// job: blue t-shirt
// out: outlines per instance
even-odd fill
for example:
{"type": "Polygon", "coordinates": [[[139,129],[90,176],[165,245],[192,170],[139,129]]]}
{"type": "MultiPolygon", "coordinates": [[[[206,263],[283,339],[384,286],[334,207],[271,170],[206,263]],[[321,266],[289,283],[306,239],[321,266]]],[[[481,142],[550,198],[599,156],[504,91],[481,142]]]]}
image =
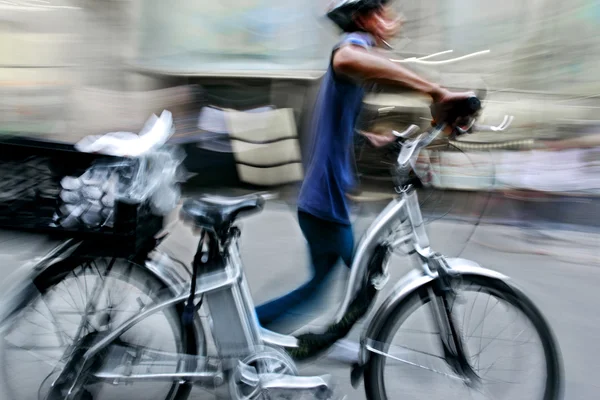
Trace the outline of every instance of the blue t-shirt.
{"type": "MultiPolygon", "coordinates": [[[[323,219],[344,224],[350,224],[349,209],[345,194],[354,184],[354,177],[351,152],[352,148],[355,124],[362,105],[364,89],[361,83],[353,81],[346,77],[335,75],[331,63],[322,83],[315,109],[313,123],[314,135],[312,151],[305,178],[301,188],[298,203],[298,209],[323,219]]],[[[365,33],[352,33],[346,35],[336,46],[333,51],[348,43],[364,47],[368,49],[374,45],[373,37],[365,33]]]]}

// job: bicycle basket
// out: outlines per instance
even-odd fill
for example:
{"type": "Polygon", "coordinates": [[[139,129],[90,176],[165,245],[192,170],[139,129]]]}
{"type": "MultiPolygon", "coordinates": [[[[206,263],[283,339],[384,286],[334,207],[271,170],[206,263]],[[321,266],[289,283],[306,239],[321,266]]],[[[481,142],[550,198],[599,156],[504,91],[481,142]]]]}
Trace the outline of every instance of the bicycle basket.
{"type": "Polygon", "coordinates": [[[125,203],[110,193],[110,185],[119,182],[119,171],[134,171],[138,160],[79,152],[70,145],[19,137],[0,138],[0,228],[31,231],[61,238],[72,237],[102,241],[111,253],[122,252],[129,254],[136,251],[163,227],[163,217],[154,215],[148,204],[132,202],[125,203]]]}

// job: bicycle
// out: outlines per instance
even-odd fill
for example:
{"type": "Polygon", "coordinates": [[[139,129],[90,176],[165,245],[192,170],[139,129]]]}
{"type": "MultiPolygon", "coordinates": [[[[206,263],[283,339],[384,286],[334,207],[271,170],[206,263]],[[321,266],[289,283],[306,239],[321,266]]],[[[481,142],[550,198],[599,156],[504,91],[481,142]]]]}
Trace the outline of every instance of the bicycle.
{"type": "MultiPolygon", "coordinates": [[[[194,384],[219,391],[234,399],[254,399],[308,393],[315,398],[328,399],[336,396],[331,376],[299,376],[296,362],[317,357],[350,331],[357,321],[365,318],[365,327],[361,335],[359,361],[352,366],[351,380],[355,389],[363,378],[367,399],[388,399],[393,390],[384,375],[389,362],[395,361],[404,367],[455,383],[458,389],[489,397],[500,383],[513,383],[494,375],[508,373],[510,379],[524,377],[524,372],[541,372],[540,393],[524,398],[550,400],[562,396],[562,366],[560,352],[550,327],[536,306],[505,276],[466,259],[447,258],[431,249],[414,188],[403,179],[421,149],[432,143],[449,125],[441,124],[415,138],[416,126],[396,135],[402,147],[395,170],[397,197],[376,217],[357,247],[343,302],[332,325],[324,332],[293,336],[282,335],[262,328],[257,320],[250,291],[243,270],[238,243],[240,230],[235,224],[238,218],[261,211],[266,197],[256,194],[233,198],[206,195],[184,201],[179,215],[197,230],[200,237],[191,268],[178,269],[174,263],[163,262],[168,256],[156,256],[155,248],[166,236],[161,234],[152,245],[134,257],[124,259],[87,257],[91,244],[70,240],[61,244],[27,270],[7,294],[0,310],[5,344],[3,365],[5,386],[10,384],[7,374],[20,371],[10,365],[6,357],[19,349],[50,364],[43,373],[34,374],[43,379],[40,385],[19,385],[19,400],[28,389],[44,400],[92,400],[103,394],[112,399],[125,386],[147,382],[165,384],[150,394],[168,400],[186,400],[194,384]],[[377,295],[390,281],[389,263],[391,255],[399,249],[407,251],[414,263],[414,270],[398,281],[380,307],[372,308],[377,295]],[[483,320],[473,328],[460,326],[481,312],[485,318],[493,311],[515,312],[535,334],[534,341],[524,335],[525,329],[514,329],[514,321],[504,325],[497,316],[486,324],[483,320]],[[507,369],[504,362],[518,363],[533,352],[528,345],[537,347],[543,365],[515,371],[507,369]],[[19,340],[36,338],[44,322],[57,337],[41,346],[17,346],[19,340]],[[490,363],[481,353],[494,345],[503,345],[514,340],[514,348],[499,349],[500,357],[490,363]],[[390,341],[398,333],[417,336],[410,344],[395,346],[390,341]],[[432,332],[405,328],[413,322],[425,322],[432,326],[432,332]],[[435,343],[435,351],[418,350],[424,336],[435,343]],[[133,305],[119,318],[117,313],[128,299],[133,305]],[[209,355],[206,334],[211,334],[215,355],[209,355]],[[31,332],[18,334],[19,324],[30,324],[31,332]],[[484,308],[475,306],[476,299],[487,296],[484,308]],[[208,310],[205,323],[198,316],[204,305],[208,310]],[[78,297],[69,291],[68,284],[82,291],[78,297]],[[430,358],[433,365],[422,365],[421,358],[430,358]],[[83,315],[60,308],[71,306],[83,315]],[[68,298],[54,297],[67,292],[68,298]],[[421,318],[413,318],[423,310],[421,318]]],[[[467,128],[453,127],[453,135],[477,131],[473,114],[481,108],[478,98],[471,98],[456,108],[455,116],[471,117],[467,128]]],[[[401,382],[400,391],[413,383],[418,391],[434,387],[420,378],[401,382]]],[[[528,380],[517,385],[519,396],[528,380]]],[[[514,392],[507,392],[502,398],[516,398],[514,392]]]]}

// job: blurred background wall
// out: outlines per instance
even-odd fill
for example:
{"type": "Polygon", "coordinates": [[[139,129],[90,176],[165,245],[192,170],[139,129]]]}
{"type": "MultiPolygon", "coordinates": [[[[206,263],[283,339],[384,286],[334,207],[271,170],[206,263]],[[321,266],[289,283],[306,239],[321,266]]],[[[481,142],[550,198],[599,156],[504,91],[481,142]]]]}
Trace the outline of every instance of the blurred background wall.
{"type": "MultiPolygon", "coordinates": [[[[143,92],[191,83],[214,83],[220,80],[229,83],[251,77],[265,80],[259,89],[269,91],[271,100],[292,103],[300,114],[310,109],[311,101],[307,96],[326,67],[331,46],[336,38],[336,31],[322,15],[327,5],[326,0],[223,0],[215,1],[179,0],[175,2],[155,0],[0,0],[0,119],[3,130],[52,133],[60,136],[73,129],[73,101],[80,107],[89,99],[91,111],[100,106],[90,93],[90,89],[109,91],[116,97],[123,92],[143,92]],[[75,96],[78,90],[87,90],[88,96],[75,96]]],[[[416,68],[422,73],[451,87],[486,87],[495,93],[496,107],[490,102],[489,113],[495,117],[508,112],[523,114],[518,121],[527,126],[542,121],[554,123],[561,118],[567,121],[593,123],[599,85],[595,69],[600,59],[600,2],[596,0],[504,0],[402,0],[396,5],[406,18],[403,35],[394,42],[394,57],[420,56],[451,49],[454,57],[489,48],[490,54],[455,64],[416,68]]],[[[389,100],[401,106],[408,100],[397,97],[389,100]]],[[[135,107],[129,97],[123,106],[135,107]]],[[[136,101],[145,101],[141,94],[136,101]]]]}
{"type": "MultiPolygon", "coordinates": [[[[594,68],[599,60],[600,4],[597,0],[573,0],[568,2],[553,0],[508,0],[500,2],[489,0],[405,0],[395,2],[407,21],[401,38],[394,43],[398,55],[424,55],[450,49],[459,55],[490,48],[490,55],[466,62],[435,69],[436,73],[477,75],[493,88],[524,90],[571,94],[593,93],[598,86],[594,68]]],[[[336,33],[322,15],[327,2],[322,0],[295,1],[249,0],[233,0],[214,2],[200,2],[192,0],[179,0],[176,6],[157,0],[146,0],[141,3],[138,22],[138,61],[160,63],[160,59],[185,60],[198,70],[216,67],[226,69],[245,69],[260,68],[305,70],[324,68],[336,33]]]]}
{"type": "MultiPolygon", "coordinates": [[[[265,69],[322,70],[326,65],[329,50],[336,37],[332,25],[321,17],[327,2],[323,0],[292,1],[288,0],[226,0],[210,2],[191,0],[172,2],[155,0],[1,0],[0,5],[0,55],[1,81],[68,82],[123,89],[129,85],[124,72],[130,65],[161,66],[198,71],[265,69]]],[[[596,89],[595,66],[600,58],[600,3],[596,0],[572,0],[568,2],[553,0],[507,0],[500,2],[489,0],[403,0],[396,3],[407,19],[402,36],[395,43],[397,55],[421,55],[451,49],[458,55],[485,49],[491,49],[491,55],[435,70],[444,74],[476,74],[492,87],[574,94],[593,93],[596,89]]]]}

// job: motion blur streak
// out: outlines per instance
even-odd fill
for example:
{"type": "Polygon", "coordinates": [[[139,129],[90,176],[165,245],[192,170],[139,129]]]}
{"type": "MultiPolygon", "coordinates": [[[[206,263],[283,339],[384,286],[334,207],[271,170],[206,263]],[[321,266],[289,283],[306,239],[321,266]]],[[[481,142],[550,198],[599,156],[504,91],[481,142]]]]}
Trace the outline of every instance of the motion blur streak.
{"type": "MultiPolygon", "coordinates": [[[[328,2],[323,0],[0,0],[0,139],[16,136],[72,145],[89,135],[142,131],[149,116],[170,110],[176,129],[170,143],[181,145],[186,154],[183,194],[243,192],[270,189],[280,192],[279,199],[268,203],[264,213],[244,221],[241,252],[256,305],[287,292],[307,279],[309,258],[294,215],[297,189],[309,151],[311,112],[338,33],[323,15],[328,2]]],[[[597,71],[600,60],[600,0],[397,0],[395,4],[404,19],[401,36],[389,43],[388,57],[449,88],[486,93],[480,124],[498,125],[512,116],[511,130],[462,136],[446,147],[425,149],[416,163],[429,185],[419,193],[432,244],[447,255],[465,257],[507,275],[523,286],[547,317],[561,346],[566,371],[565,394],[566,399],[593,400],[600,397],[595,368],[600,358],[599,336],[600,234],[600,82],[597,71]]],[[[355,159],[361,185],[352,196],[356,241],[393,193],[388,167],[398,156],[387,148],[375,149],[358,133],[355,142],[355,159]]],[[[365,99],[360,130],[377,134],[392,129],[402,131],[414,123],[424,130],[432,125],[428,101],[419,95],[377,87],[365,99]]],[[[42,235],[0,230],[0,285],[10,285],[10,273],[31,259],[45,254],[54,242],[42,235]]],[[[14,218],[13,195],[20,179],[25,179],[24,165],[3,160],[8,151],[1,150],[0,161],[0,226],[14,218]]],[[[189,267],[197,241],[186,227],[170,218],[173,233],[161,247],[189,267]]],[[[306,369],[332,373],[351,399],[364,399],[363,391],[350,390],[348,367],[322,360],[306,369]]],[[[326,300],[333,313],[339,302],[347,272],[341,269],[326,300]]],[[[393,257],[392,281],[410,269],[405,258],[393,257]]],[[[306,314],[300,330],[324,325],[332,315],[317,319],[306,314]]],[[[200,389],[193,389],[191,400],[213,398],[200,389]]],[[[28,379],[24,371],[16,384],[27,387],[28,379]]],[[[354,329],[349,337],[357,339],[361,329],[354,329]]],[[[0,387],[0,400],[7,398],[4,387],[0,387]]],[[[27,393],[37,400],[37,387],[27,393]]],[[[39,186],[29,196],[41,196],[39,186]]],[[[144,301],[143,293],[131,303],[144,301]]],[[[146,398],[154,393],[150,386],[146,398]]]]}

